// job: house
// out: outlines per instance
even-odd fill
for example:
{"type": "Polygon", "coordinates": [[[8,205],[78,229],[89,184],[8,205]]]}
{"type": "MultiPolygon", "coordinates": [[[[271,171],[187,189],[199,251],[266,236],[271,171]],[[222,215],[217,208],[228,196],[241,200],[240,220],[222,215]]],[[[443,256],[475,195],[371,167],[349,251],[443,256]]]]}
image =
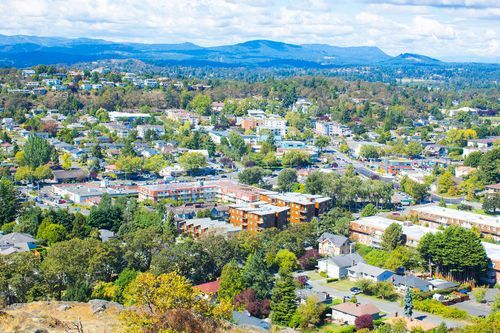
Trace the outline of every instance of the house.
{"type": "Polygon", "coordinates": [[[7,255],[12,253],[25,252],[32,250],[36,248],[36,241],[31,235],[24,233],[19,233],[15,232],[11,233],[1,236],[0,237],[0,255],[7,255]]]}
{"type": "Polygon", "coordinates": [[[146,133],[150,132],[151,133],[155,133],[158,137],[164,135],[165,133],[165,129],[163,126],[159,125],[139,125],[136,127],[137,133],[139,138],[145,138],[146,134],[146,133]]]}
{"type": "Polygon", "coordinates": [[[209,297],[216,295],[219,292],[220,288],[220,280],[216,280],[216,281],[209,282],[193,286],[193,288],[198,290],[202,292],[204,294],[209,297]]]}
{"type": "Polygon", "coordinates": [[[52,170],[53,176],[55,181],[59,183],[64,182],[72,182],[81,181],[87,179],[89,175],[88,172],[80,168],[73,168],[69,170],[52,170]]]}
{"type": "Polygon", "coordinates": [[[319,246],[319,254],[325,256],[337,256],[345,254],[349,254],[351,251],[351,242],[346,236],[336,235],[326,232],[320,236],[318,240],[319,246]]]}
{"type": "Polygon", "coordinates": [[[268,320],[264,320],[250,315],[250,314],[246,309],[242,312],[234,311],[233,312],[232,322],[239,328],[243,331],[247,331],[247,330],[251,331],[264,332],[270,332],[271,325],[268,320]]]}
{"type": "Polygon", "coordinates": [[[99,236],[102,242],[106,242],[115,237],[115,233],[112,231],[105,229],[99,229],[99,236]]]}
{"type": "Polygon", "coordinates": [[[325,303],[331,300],[331,296],[327,293],[325,292],[317,291],[310,289],[298,289],[300,290],[296,290],[296,295],[298,300],[302,303],[304,303],[308,298],[313,297],[316,299],[317,303],[325,303]]]}
{"type": "Polygon", "coordinates": [[[456,287],[460,285],[454,282],[441,279],[432,279],[427,281],[431,284],[430,289],[433,290],[444,290],[456,287]]]}
{"type": "Polygon", "coordinates": [[[338,321],[344,323],[351,325],[353,325],[357,318],[363,315],[370,315],[374,319],[378,319],[380,316],[380,310],[375,306],[371,304],[363,304],[348,302],[336,305],[332,307],[332,320],[338,321]]]}
{"type": "Polygon", "coordinates": [[[423,292],[427,292],[431,290],[432,285],[429,281],[419,278],[413,275],[404,276],[395,274],[390,278],[392,283],[401,294],[404,294],[408,288],[413,289],[417,289],[423,292]]]}
{"type": "Polygon", "coordinates": [[[385,281],[391,278],[395,274],[388,270],[384,269],[364,263],[358,263],[348,269],[348,277],[355,280],[360,279],[368,279],[377,282],[385,281]]]}
{"type": "Polygon", "coordinates": [[[332,257],[318,261],[318,268],[319,272],[325,272],[329,278],[335,278],[340,279],[348,277],[348,269],[355,265],[359,263],[365,263],[365,261],[359,254],[355,253],[350,254],[342,255],[332,257]]]}

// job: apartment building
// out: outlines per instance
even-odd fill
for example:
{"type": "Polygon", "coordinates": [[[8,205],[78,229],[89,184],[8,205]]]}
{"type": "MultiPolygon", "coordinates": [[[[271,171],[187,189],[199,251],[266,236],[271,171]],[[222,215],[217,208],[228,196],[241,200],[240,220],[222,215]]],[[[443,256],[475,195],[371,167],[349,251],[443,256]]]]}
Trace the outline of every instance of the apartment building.
{"type": "Polygon", "coordinates": [[[331,136],[335,136],[344,137],[351,136],[352,134],[351,130],[346,126],[336,122],[326,122],[318,121],[320,122],[316,122],[315,129],[315,130],[318,135],[331,136]]]}
{"type": "Polygon", "coordinates": [[[221,235],[225,237],[234,237],[242,230],[241,227],[235,226],[229,223],[221,221],[213,220],[210,218],[197,218],[193,219],[189,219],[178,222],[178,231],[184,234],[190,235],[195,238],[206,237],[210,235],[221,235]]]}
{"type": "Polygon", "coordinates": [[[318,195],[303,194],[290,192],[288,193],[280,193],[270,191],[260,194],[260,200],[279,207],[289,207],[289,222],[294,224],[311,221],[313,217],[316,217],[326,212],[332,208],[333,202],[331,198],[318,195]]]}
{"type": "Polygon", "coordinates": [[[474,227],[486,236],[492,236],[496,241],[500,241],[500,218],[497,216],[488,216],[477,214],[470,212],[441,207],[434,205],[427,205],[425,206],[415,207],[410,212],[418,216],[422,224],[426,224],[431,228],[437,228],[441,226],[456,225],[470,229],[474,227]]]}
{"type": "Polygon", "coordinates": [[[272,134],[276,136],[280,136],[284,137],[286,135],[287,129],[286,120],[283,118],[279,116],[275,115],[270,115],[264,119],[263,124],[259,129],[265,129],[270,130],[272,134]]]}
{"type": "Polygon", "coordinates": [[[215,201],[233,203],[238,204],[259,201],[262,190],[251,186],[241,184],[228,180],[222,180],[214,182],[168,183],[164,184],[146,185],[139,186],[139,201],[148,200],[155,202],[165,199],[170,199],[178,201],[187,202],[203,201],[207,202],[215,201]]]}
{"type": "Polygon", "coordinates": [[[434,233],[438,230],[418,225],[413,224],[410,222],[401,222],[379,216],[370,216],[355,220],[350,222],[350,234],[352,239],[362,244],[377,248],[381,248],[382,236],[387,228],[394,223],[399,223],[402,227],[404,236],[406,240],[406,245],[414,247],[417,247],[420,240],[428,232],[434,233]]]}
{"type": "Polygon", "coordinates": [[[287,224],[289,207],[280,207],[263,202],[254,202],[252,203],[239,204],[229,205],[229,222],[233,225],[247,231],[252,234],[256,233],[264,229],[271,228],[282,228],[287,224]]]}

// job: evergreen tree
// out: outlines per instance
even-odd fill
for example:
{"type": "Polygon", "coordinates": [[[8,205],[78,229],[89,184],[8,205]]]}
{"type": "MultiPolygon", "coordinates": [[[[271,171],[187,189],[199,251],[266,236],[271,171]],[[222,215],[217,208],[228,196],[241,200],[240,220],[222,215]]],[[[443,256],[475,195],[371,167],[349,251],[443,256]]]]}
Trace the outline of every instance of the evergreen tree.
{"type": "Polygon", "coordinates": [[[261,251],[257,252],[249,255],[245,263],[242,274],[245,287],[254,289],[256,293],[258,299],[263,299],[267,298],[270,294],[272,288],[273,278],[271,274],[268,269],[267,265],[265,261],[264,253],[261,251]]]}
{"type": "Polygon", "coordinates": [[[222,299],[227,299],[231,301],[235,298],[234,297],[244,290],[244,285],[241,268],[239,266],[237,262],[233,258],[229,263],[225,265],[222,271],[220,278],[220,290],[218,296],[222,299]]]}
{"type": "Polygon", "coordinates": [[[0,227],[4,224],[14,221],[16,217],[19,208],[18,203],[18,197],[17,192],[12,181],[6,178],[2,178],[0,181],[0,227]]]}
{"type": "Polygon", "coordinates": [[[285,273],[279,277],[272,291],[271,306],[271,319],[274,324],[288,326],[297,308],[295,288],[296,288],[295,283],[290,273],[285,273]]]}
{"type": "Polygon", "coordinates": [[[49,144],[46,140],[35,135],[31,134],[28,139],[26,144],[24,148],[24,163],[29,166],[33,168],[46,164],[50,161],[51,153],[51,148],[49,144]]]}
{"type": "Polygon", "coordinates": [[[383,248],[388,251],[392,251],[393,250],[404,243],[402,227],[400,224],[396,223],[392,223],[384,232],[382,236],[382,248],[383,248]]]}
{"type": "Polygon", "coordinates": [[[404,297],[404,312],[407,317],[411,318],[413,314],[413,298],[412,293],[410,288],[407,288],[406,293],[404,297]]]}

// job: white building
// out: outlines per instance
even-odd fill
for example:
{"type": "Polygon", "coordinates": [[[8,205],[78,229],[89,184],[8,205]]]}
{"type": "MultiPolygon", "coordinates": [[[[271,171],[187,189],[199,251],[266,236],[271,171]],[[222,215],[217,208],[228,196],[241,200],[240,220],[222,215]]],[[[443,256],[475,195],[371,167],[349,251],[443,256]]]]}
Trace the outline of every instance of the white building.
{"type": "Polygon", "coordinates": [[[265,129],[270,130],[273,135],[278,136],[285,136],[287,131],[286,120],[283,118],[279,116],[275,115],[271,115],[267,117],[265,117],[263,122],[263,126],[260,127],[259,130],[265,129]]]}

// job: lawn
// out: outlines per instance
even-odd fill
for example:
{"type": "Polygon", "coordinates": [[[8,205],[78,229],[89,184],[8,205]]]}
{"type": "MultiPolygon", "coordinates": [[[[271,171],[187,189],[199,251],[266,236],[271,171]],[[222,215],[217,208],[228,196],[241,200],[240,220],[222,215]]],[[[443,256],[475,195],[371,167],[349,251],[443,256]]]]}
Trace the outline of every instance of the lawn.
{"type": "Polygon", "coordinates": [[[355,286],[355,282],[347,279],[342,279],[344,280],[334,281],[336,282],[327,283],[326,285],[342,291],[348,291],[353,287],[355,286]]]}
{"type": "Polygon", "coordinates": [[[317,280],[326,279],[326,278],[321,276],[318,272],[314,271],[308,274],[310,280],[317,280]]]}

